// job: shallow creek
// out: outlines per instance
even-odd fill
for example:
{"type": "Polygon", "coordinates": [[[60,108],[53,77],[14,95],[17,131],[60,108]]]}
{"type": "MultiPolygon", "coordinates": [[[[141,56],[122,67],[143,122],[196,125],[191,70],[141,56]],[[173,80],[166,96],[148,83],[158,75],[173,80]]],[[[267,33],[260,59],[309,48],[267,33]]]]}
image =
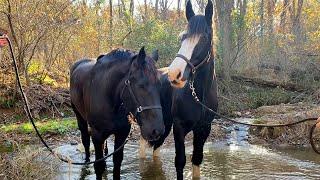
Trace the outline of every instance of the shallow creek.
{"type": "MultiPolygon", "coordinates": [[[[320,156],[315,153],[310,149],[285,148],[281,149],[271,149],[256,145],[252,145],[247,142],[248,131],[246,127],[242,126],[233,126],[228,128],[228,134],[226,140],[215,142],[206,142],[204,150],[204,159],[201,168],[201,179],[298,179],[320,179],[320,156]]],[[[158,159],[153,159],[151,150],[149,149],[146,160],[139,159],[138,153],[139,143],[129,141],[125,148],[124,159],[122,164],[121,179],[175,179],[175,171],[174,162],[175,150],[173,144],[161,149],[161,157],[158,159]]],[[[92,165],[88,166],[69,166],[68,164],[62,163],[60,168],[61,172],[57,179],[95,179],[94,169],[92,165]]],[[[82,161],[84,155],[78,151],[76,145],[64,145],[57,148],[60,153],[68,155],[73,159],[77,161],[82,161]]],[[[191,165],[190,156],[192,153],[192,142],[186,142],[187,162],[184,173],[186,179],[191,179],[191,165]]],[[[106,177],[112,180],[112,158],[107,159],[107,170],[106,177]]],[[[108,141],[109,152],[113,152],[113,145],[112,140],[108,141]]],[[[251,119],[240,119],[243,121],[249,122],[251,119]]],[[[94,161],[94,155],[90,158],[94,161]]]]}

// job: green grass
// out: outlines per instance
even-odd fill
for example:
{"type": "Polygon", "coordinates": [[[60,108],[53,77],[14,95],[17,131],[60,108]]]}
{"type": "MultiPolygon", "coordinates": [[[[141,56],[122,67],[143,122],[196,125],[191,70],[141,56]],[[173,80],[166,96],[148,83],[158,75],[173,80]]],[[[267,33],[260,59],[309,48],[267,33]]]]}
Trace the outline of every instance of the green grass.
{"type": "MultiPolygon", "coordinates": [[[[76,120],[74,118],[70,118],[68,119],[59,119],[40,121],[36,122],[36,125],[38,129],[41,134],[51,133],[56,134],[64,134],[70,131],[78,129],[76,120]]],[[[33,128],[31,123],[23,123],[21,124],[16,124],[4,125],[0,127],[0,131],[4,132],[5,133],[12,133],[29,134],[33,132],[35,132],[33,128]]]]}
{"type": "Polygon", "coordinates": [[[268,89],[256,88],[257,89],[252,89],[252,90],[248,92],[248,96],[249,100],[248,106],[253,109],[255,109],[262,106],[271,105],[275,105],[283,103],[289,103],[293,95],[293,93],[289,92],[279,88],[268,89]]]}

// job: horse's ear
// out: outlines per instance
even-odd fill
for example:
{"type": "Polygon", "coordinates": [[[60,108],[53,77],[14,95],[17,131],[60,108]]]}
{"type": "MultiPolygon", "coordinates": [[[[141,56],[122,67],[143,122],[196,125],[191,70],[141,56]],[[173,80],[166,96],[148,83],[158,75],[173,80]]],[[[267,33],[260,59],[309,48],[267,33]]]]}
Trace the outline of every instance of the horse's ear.
{"type": "Polygon", "coordinates": [[[205,13],[206,20],[209,26],[211,26],[212,22],[213,10],[213,4],[211,0],[208,0],[208,2],[206,6],[205,13]]]}
{"type": "Polygon", "coordinates": [[[192,18],[195,14],[192,7],[191,0],[188,0],[186,6],[186,17],[188,21],[192,18]]]}
{"type": "Polygon", "coordinates": [[[146,57],[146,53],[145,52],[144,45],[140,50],[138,56],[137,57],[137,61],[140,66],[142,66],[146,63],[145,59],[146,57]]]}
{"type": "Polygon", "coordinates": [[[153,60],[157,62],[159,58],[158,50],[157,49],[153,51],[151,56],[153,60]]]}

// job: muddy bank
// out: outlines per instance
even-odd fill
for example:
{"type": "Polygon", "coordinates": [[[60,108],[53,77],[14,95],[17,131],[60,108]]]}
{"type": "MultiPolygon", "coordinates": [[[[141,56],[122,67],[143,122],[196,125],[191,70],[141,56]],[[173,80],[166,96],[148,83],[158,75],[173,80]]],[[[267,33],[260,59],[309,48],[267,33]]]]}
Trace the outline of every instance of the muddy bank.
{"type": "MultiPolygon", "coordinates": [[[[263,106],[255,110],[250,111],[236,112],[235,115],[239,116],[237,120],[246,119],[246,122],[253,123],[260,123],[273,124],[293,122],[308,117],[316,117],[320,116],[320,105],[312,104],[296,103],[298,104],[284,104],[272,106],[263,106]]],[[[278,128],[249,128],[249,132],[248,137],[244,137],[252,144],[258,144],[276,146],[310,146],[308,136],[310,127],[313,125],[313,122],[296,125],[292,127],[278,128]]],[[[238,131],[241,126],[236,126],[222,119],[214,120],[211,126],[212,130],[206,142],[213,142],[223,140],[233,131],[238,131]]],[[[74,129],[62,135],[53,132],[44,134],[44,139],[52,146],[58,146],[62,144],[77,144],[81,143],[80,132],[74,129]]],[[[0,141],[1,147],[9,146],[9,147],[15,144],[40,144],[39,140],[34,133],[29,134],[7,133],[1,133],[0,141]]],[[[138,142],[140,138],[140,130],[138,126],[134,124],[132,136],[129,137],[129,141],[138,142]]],[[[172,132],[165,141],[164,146],[171,146],[174,142],[172,132]]],[[[186,137],[186,141],[190,142],[194,138],[191,132],[186,137]]],[[[112,135],[110,139],[114,139],[112,135]]]]}
{"type": "MultiPolygon", "coordinates": [[[[250,135],[249,142],[253,144],[260,144],[286,147],[287,146],[301,146],[306,147],[310,146],[309,137],[309,133],[311,126],[316,122],[312,121],[290,127],[276,128],[258,128],[254,127],[249,129],[250,135]]],[[[320,106],[316,104],[296,103],[298,104],[283,104],[272,106],[263,106],[251,112],[251,116],[253,116],[255,120],[253,121],[254,123],[273,124],[281,124],[293,122],[307,118],[320,116],[320,106]]]]}

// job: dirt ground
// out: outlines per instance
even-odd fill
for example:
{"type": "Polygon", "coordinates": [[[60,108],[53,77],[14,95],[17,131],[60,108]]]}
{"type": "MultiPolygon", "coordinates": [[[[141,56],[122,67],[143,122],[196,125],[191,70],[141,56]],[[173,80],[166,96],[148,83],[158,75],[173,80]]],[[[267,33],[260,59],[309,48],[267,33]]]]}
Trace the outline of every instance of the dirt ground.
{"type": "MultiPolygon", "coordinates": [[[[309,133],[311,126],[316,122],[312,121],[290,127],[278,128],[250,128],[250,134],[252,135],[250,139],[250,143],[257,144],[270,144],[276,146],[310,146],[309,137],[309,133]]],[[[301,120],[305,118],[320,117],[320,106],[316,104],[297,103],[295,104],[283,104],[272,106],[263,106],[251,112],[256,119],[255,123],[259,123],[274,124],[282,123],[282,124],[301,120]]]]}
{"type": "MultiPolygon", "coordinates": [[[[263,106],[255,110],[234,113],[243,117],[254,119],[252,123],[265,123],[269,124],[276,123],[284,123],[296,121],[309,117],[320,117],[320,105],[312,104],[296,103],[298,104],[283,104],[272,106],[263,106]]],[[[276,146],[308,146],[310,145],[308,137],[310,128],[314,122],[304,123],[290,128],[275,128],[271,129],[263,128],[249,128],[250,134],[248,141],[253,144],[258,144],[276,146]]],[[[63,144],[81,144],[80,133],[77,129],[76,131],[69,132],[64,135],[50,134],[45,134],[44,138],[50,145],[55,146],[63,144]]],[[[40,142],[34,133],[30,134],[14,134],[1,134],[0,141],[8,141],[13,144],[18,146],[20,144],[40,144],[40,142]]],[[[231,124],[222,120],[214,120],[211,126],[212,130],[206,142],[211,142],[225,139],[229,131],[228,128],[231,124]]],[[[140,130],[138,126],[134,125],[132,134],[129,138],[129,141],[138,142],[140,138],[140,130]]],[[[174,142],[172,131],[171,132],[165,141],[164,146],[171,146],[174,142]]],[[[186,141],[192,142],[193,136],[190,132],[186,137],[186,141]]]]}

